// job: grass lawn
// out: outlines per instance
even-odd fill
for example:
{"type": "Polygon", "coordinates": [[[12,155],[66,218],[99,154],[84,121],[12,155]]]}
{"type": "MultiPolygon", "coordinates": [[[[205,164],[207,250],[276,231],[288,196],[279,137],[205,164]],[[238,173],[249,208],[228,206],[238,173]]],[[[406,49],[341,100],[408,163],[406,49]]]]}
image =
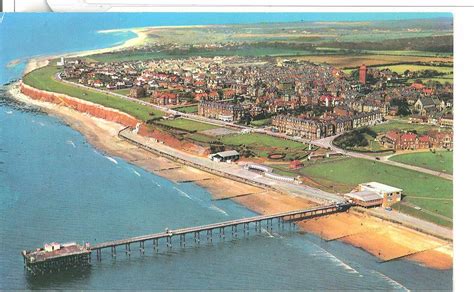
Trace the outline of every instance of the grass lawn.
{"type": "Polygon", "coordinates": [[[257,157],[268,157],[269,154],[278,153],[283,153],[287,156],[283,159],[287,160],[300,159],[308,154],[307,148],[304,144],[297,142],[264,134],[254,133],[249,133],[245,134],[238,134],[221,136],[220,140],[224,145],[237,147],[241,145],[244,145],[252,151],[257,157]]]}
{"type": "Polygon", "coordinates": [[[23,77],[23,82],[26,84],[38,89],[43,90],[60,93],[99,104],[107,107],[116,109],[129,114],[143,121],[158,117],[163,116],[164,112],[117,97],[95,91],[92,89],[87,89],[63,83],[55,79],[55,75],[59,70],[54,66],[47,66],[33,71],[23,77]]]}
{"type": "Polygon", "coordinates": [[[174,109],[181,112],[188,113],[197,113],[198,111],[198,105],[191,105],[189,106],[178,107],[174,108],[174,109]]]}
{"type": "Polygon", "coordinates": [[[185,137],[188,138],[194,141],[204,143],[209,143],[213,142],[217,140],[216,137],[212,137],[208,136],[198,133],[193,133],[185,135],[187,136],[185,137]]]}
{"type": "Polygon", "coordinates": [[[178,118],[179,119],[169,120],[162,120],[156,123],[163,125],[166,125],[174,128],[192,132],[195,131],[201,131],[219,128],[219,126],[214,125],[195,121],[186,119],[178,118]]]}
{"type": "Polygon", "coordinates": [[[434,170],[448,173],[453,174],[453,151],[437,151],[436,153],[428,152],[423,152],[402,154],[391,157],[390,160],[391,160],[407,164],[426,168],[434,170]]]}
{"type": "Polygon", "coordinates": [[[112,90],[112,92],[123,95],[128,96],[130,92],[130,88],[126,88],[124,89],[120,89],[112,90]]]}
{"type": "Polygon", "coordinates": [[[265,118],[267,119],[254,120],[250,122],[251,125],[259,127],[262,126],[270,125],[271,123],[271,118],[265,118]]]}
{"type": "Polygon", "coordinates": [[[364,133],[364,136],[367,141],[368,141],[369,145],[365,146],[358,146],[350,148],[350,150],[361,151],[370,151],[375,152],[379,151],[386,150],[378,141],[375,141],[375,138],[366,133],[364,133]]]}
{"type": "Polygon", "coordinates": [[[261,147],[272,147],[284,149],[303,149],[306,147],[304,144],[290,140],[287,140],[282,138],[274,137],[269,135],[256,133],[249,133],[245,134],[226,135],[221,137],[221,141],[227,145],[244,145],[251,146],[253,145],[261,147]]]}
{"type": "MultiPolygon", "coordinates": [[[[452,202],[453,194],[453,186],[452,181],[447,180],[430,175],[377,162],[362,159],[352,158],[346,158],[322,163],[318,163],[304,168],[299,172],[313,179],[316,183],[320,183],[322,188],[328,190],[342,193],[347,192],[354,188],[357,184],[365,182],[376,181],[396,187],[403,188],[405,197],[404,200],[423,209],[451,218],[453,213],[453,206],[452,202]]],[[[428,220],[433,216],[426,216],[425,213],[418,211],[415,216],[428,220]]]]}
{"type": "Polygon", "coordinates": [[[387,132],[391,130],[398,130],[402,131],[411,130],[415,130],[419,133],[425,133],[429,131],[430,130],[437,130],[438,128],[439,127],[433,125],[419,124],[392,120],[390,121],[376,125],[370,128],[371,129],[377,133],[383,133],[387,132]]]}

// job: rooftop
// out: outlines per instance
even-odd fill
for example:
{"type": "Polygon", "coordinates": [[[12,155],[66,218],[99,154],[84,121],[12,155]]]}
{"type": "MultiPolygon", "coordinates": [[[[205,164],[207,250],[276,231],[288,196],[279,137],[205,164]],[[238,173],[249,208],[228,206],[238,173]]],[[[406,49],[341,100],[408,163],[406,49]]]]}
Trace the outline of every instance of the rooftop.
{"type": "Polygon", "coordinates": [[[348,197],[362,201],[368,202],[369,201],[379,200],[383,198],[378,194],[374,192],[370,191],[359,191],[357,192],[352,192],[344,194],[344,196],[348,197]]]}
{"type": "Polygon", "coordinates": [[[381,183],[375,182],[370,182],[366,183],[363,183],[359,185],[362,186],[366,188],[371,189],[375,191],[380,191],[389,193],[396,192],[402,192],[403,190],[398,188],[387,185],[381,183]]]}

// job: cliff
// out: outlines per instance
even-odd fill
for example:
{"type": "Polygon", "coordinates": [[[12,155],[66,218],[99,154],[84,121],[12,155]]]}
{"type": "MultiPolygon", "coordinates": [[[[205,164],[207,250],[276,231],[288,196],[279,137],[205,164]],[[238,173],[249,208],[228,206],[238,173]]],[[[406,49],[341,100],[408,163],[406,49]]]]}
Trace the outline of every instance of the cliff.
{"type": "Polygon", "coordinates": [[[65,95],[41,90],[32,87],[21,82],[21,92],[31,98],[38,100],[52,103],[68,107],[80,112],[86,113],[92,116],[131,127],[135,127],[140,121],[133,117],[125,113],[90,102],[65,95]]]}

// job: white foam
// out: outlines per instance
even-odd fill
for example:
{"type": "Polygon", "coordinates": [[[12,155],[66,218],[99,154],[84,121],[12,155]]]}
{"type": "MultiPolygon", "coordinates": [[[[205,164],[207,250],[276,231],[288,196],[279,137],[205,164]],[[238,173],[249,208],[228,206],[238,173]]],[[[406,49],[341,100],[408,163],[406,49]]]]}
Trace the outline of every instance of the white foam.
{"type": "Polygon", "coordinates": [[[76,146],[74,142],[70,140],[69,140],[67,141],[66,142],[66,143],[72,145],[75,149],[76,147],[76,146]]]}
{"type": "Polygon", "coordinates": [[[399,289],[402,289],[406,291],[410,291],[410,290],[398,282],[384,274],[378,271],[372,270],[372,272],[377,274],[384,279],[389,283],[393,286],[392,287],[399,289]]]}
{"type": "Polygon", "coordinates": [[[162,186],[158,183],[156,181],[152,181],[154,185],[155,185],[161,188],[162,186]]]}
{"type": "Polygon", "coordinates": [[[214,205],[212,205],[208,208],[214,210],[223,214],[226,216],[229,216],[227,212],[218,207],[214,205]]]}
{"type": "Polygon", "coordinates": [[[104,157],[115,164],[118,164],[117,160],[113,159],[113,158],[108,156],[104,156],[104,157]]]}
{"type": "MultiPolygon", "coordinates": [[[[360,274],[357,270],[352,267],[335,256],[326,250],[321,247],[317,245],[314,246],[317,246],[319,249],[319,253],[324,255],[328,257],[329,259],[330,260],[350,273],[356,274],[360,274]]],[[[316,256],[319,254],[318,253],[314,253],[310,255],[316,256]]]]}
{"type": "Polygon", "coordinates": [[[13,111],[7,111],[4,113],[9,114],[11,114],[9,115],[13,114],[13,111]]]}
{"type": "Polygon", "coordinates": [[[189,199],[192,200],[191,196],[190,196],[185,192],[175,187],[173,187],[174,189],[180,193],[180,194],[189,199]]]}
{"type": "Polygon", "coordinates": [[[267,234],[268,237],[273,238],[274,238],[274,236],[264,228],[262,228],[262,231],[267,234]]]}
{"type": "Polygon", "coordinates": [[[137,170],[132,169],[133,172],[139,177],[141,177],[141,174],[136,171],[137,170]]]}

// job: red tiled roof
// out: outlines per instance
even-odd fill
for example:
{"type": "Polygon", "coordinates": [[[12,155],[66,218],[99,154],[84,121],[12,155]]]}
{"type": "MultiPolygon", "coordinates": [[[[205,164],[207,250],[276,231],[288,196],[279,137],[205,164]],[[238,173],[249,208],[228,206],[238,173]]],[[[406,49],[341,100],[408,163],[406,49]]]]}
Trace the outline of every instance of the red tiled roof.
{"type": "Polygon", "coordinates": [[[417,137],[417,135],[413,133],[404,133],[406,134],[402,134],[400,138],[401,138],[402,141],[415,141],[417,137]]]}

